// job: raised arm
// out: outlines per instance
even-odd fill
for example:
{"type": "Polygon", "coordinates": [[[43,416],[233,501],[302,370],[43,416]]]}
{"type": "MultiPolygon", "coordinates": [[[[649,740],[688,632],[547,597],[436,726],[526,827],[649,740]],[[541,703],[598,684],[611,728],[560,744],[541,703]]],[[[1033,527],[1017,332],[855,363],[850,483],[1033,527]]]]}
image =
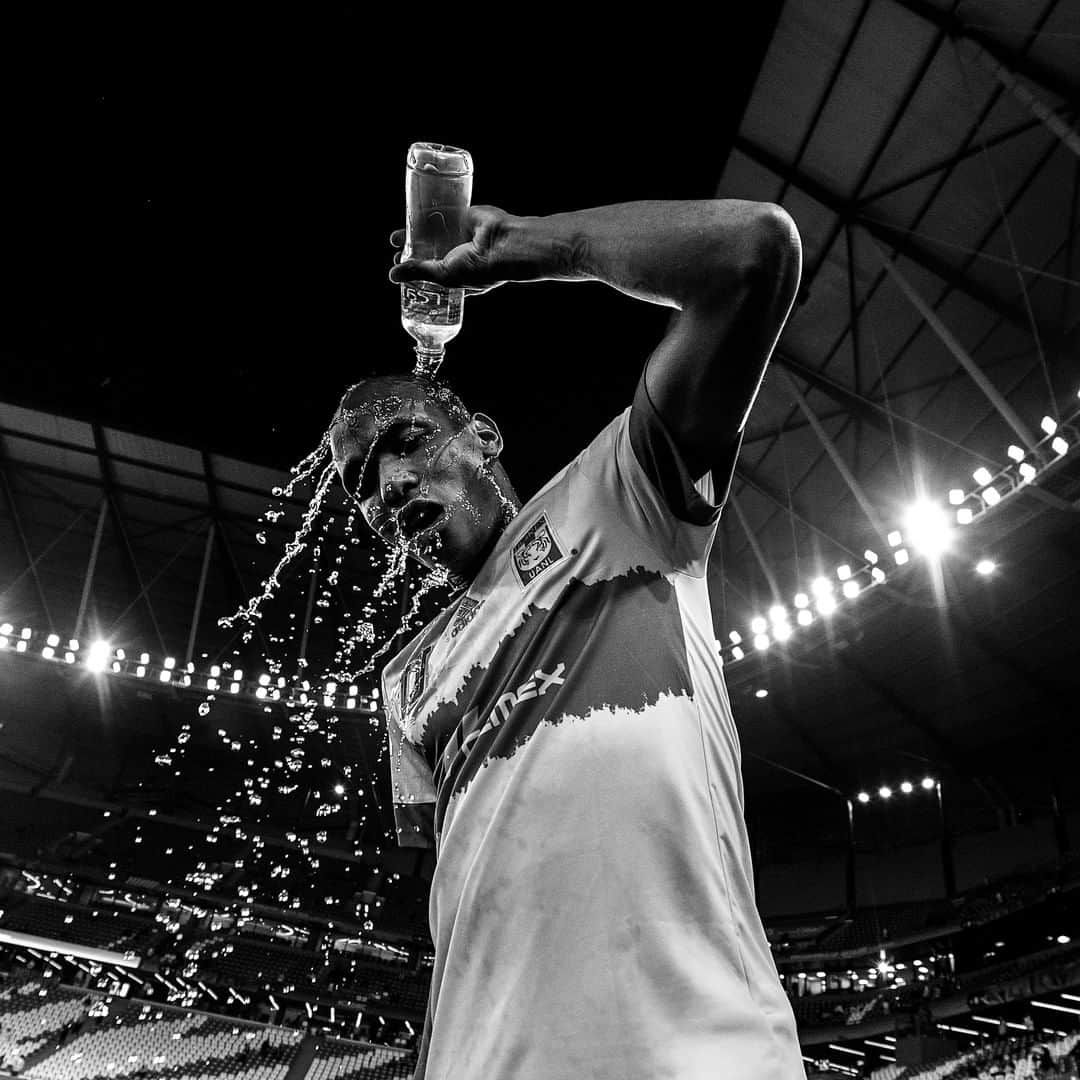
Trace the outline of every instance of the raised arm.
{"type": "Polygon", "coordinates": [[[719,461],[729,461],[731,449],[743,427],[770,356],[797,291],[801,268],[801,248],[796,228],[787,213],[774,204],[719,200],[634,202],[542,217],[515,217],[493,207],[476,207],[469,213],[473,238],[437,262],[403,262],[390,271],[393,281],[425,280],[482,291],[506,281],[601,281],[633,297],[679,310],[668,332],[647,362],[645,386],[693,476],[700,475],[719,461]]]}

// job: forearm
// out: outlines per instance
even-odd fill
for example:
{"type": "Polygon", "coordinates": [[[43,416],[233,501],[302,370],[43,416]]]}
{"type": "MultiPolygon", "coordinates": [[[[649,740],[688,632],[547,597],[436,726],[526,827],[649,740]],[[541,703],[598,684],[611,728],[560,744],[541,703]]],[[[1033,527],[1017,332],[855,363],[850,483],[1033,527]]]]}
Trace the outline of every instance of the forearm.
{"type": "Polygon", "coordinates": [[[636,298],[682,309],[698,300],[715,299],[743,283],[754,270],[768,264],[771,248],[783,244],[791,223],[782,210],[772,205],[741,200],[661,201],[627,203],[541,217],[509,217],[494,251],[498,265],[505,267],[507,280],[601,281],[636,298]]]}

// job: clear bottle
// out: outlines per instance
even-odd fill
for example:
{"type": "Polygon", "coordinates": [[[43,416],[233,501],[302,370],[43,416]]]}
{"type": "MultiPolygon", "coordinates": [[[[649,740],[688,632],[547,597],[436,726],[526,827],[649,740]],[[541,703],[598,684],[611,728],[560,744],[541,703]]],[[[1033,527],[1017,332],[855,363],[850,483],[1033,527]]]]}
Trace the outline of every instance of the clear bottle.
{"type": "MultiPolygon", "coordinates": [[[[406,234],[402,258],[435,259],[443,257],[450,249],[467,240],[467,212],[471,203],[473,171],[472,159],[467,151],[438,143],[416,142],[409,148],[406,161],[406,234]]],[[[445,346],[460,330],[463,315],[464,289],[450,289],[428,281],[401,284],[401,317],[404,328],[416,341],[416,373],[432,375],[436,373],[445,355],[445,346]]]]}

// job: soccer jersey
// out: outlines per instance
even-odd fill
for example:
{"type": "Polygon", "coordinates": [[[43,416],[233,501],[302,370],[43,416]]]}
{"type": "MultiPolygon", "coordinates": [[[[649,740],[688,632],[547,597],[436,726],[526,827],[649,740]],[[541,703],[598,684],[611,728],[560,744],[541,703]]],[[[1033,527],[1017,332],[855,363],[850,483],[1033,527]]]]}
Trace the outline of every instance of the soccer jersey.
{"type": "Polygon", "coordinates": [[[804,1076],[792,1012],[781,986],[756,907],[744,815],[739,746],[712,626],[705,568],[719,513],[706,480],[696,491],[642,386],[636,401],[525,506],[504,532],[467,592],[422,630],[383,672],[398,842],[437,848],[429,915],[436,956],[416,1080],[791,1080],[804,1076]]]}

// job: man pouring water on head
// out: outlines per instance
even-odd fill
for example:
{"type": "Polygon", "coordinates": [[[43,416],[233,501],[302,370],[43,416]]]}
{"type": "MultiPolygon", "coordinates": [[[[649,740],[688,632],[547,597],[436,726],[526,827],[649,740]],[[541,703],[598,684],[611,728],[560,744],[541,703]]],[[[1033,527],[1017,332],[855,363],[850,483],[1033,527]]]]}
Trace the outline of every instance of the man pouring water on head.
{"type": "Polygon", "coordinates": [[[489,205],[463,210],[460,241],[438,258],[418,258],[411,246],[389,271],[393,283],[478,294],[508,282],[603,282],[635,299],[676,309],[668,334],[647,354],[633,399],[617,417],[596,417],[600,434],[523,506],[500,462],[503,439],[493,419],[471,411],[423,365],[414,374],[367,378],[346,392],[330,432],[339,476],[374,532],[452,582],[454,599],[384,667],[383,683],[399,843],[436,848],[429,914],[436,959],[416,1075],[425,1080],[717,1080],[790,1080],[804,1075],[792,1012],[777,975],[757,910],[744,816],[739,747],[711,623],[706,565],[750,409],[799,284],[799,237],[789,216],[775,204],[719,200],[626,203],[540,217],[516,217],[489,205]]]}

